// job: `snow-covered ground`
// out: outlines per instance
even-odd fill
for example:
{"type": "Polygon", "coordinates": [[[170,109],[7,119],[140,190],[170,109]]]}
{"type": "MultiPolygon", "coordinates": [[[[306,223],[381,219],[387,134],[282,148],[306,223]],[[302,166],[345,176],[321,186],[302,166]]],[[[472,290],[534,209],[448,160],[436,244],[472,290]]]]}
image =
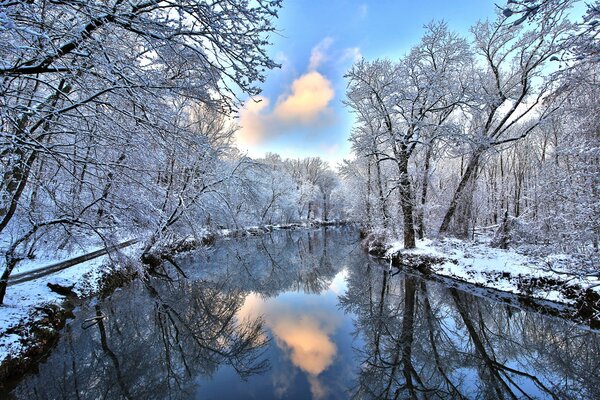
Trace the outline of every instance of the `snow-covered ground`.
{"type": "MultiPolygon", "coordinates": [[[[58,272],[33,280],[12,285],[9,284],[3,304],[0,308],[0,363],[10,355],[17,356],[23,351],[22,345],[26,338],[14,333],[8,333],[15,328],[26,324],[38,316],[35,312],[36,307],[49,304],[59,305],[64,301],[64,297],[50,290],[48,284],[56,284],[66,287],[70,287],[80,298],[99,291],[99,282],[109,265],[118,265],[115,259],[115,254],[110,255],[105,255],[70,267],[58,272]]],[[[39,257],[35,260],[27,260],[12,272],[16,273],[22,273],[60,261],[59,255],[39,257]]],[[[96,247],[90,247],[71,254],[63,259],[76,257],[100,249],[96,247]]],[[[140,251],[141,245],[137,244],[121,250],[124,255],[132,255],[140,251]]]]}
{"type": "Polygon", "coordinates": [[[418,240],[416,249],[404,250],[402,241],[392,243],[385,256],[390,258],[404,254],[411,254],[437,257],[446,261],[429,266],[433,273],[474,284],[510,293],[523,294],[539,299],[566,304],[573,304],[575,299],[565,296],[564,292],[551,287],[562,286],[568,286],[577,287],[583,290],[590,289],[600,294],[600,280],[598,276],[574,274],[569,266],[577,261],[566,255],[560,254],[552,255],[542,258],[537,258],[520,254],[513,250],[504,250],[490,247],[485,243],[470,242],[453,239],[445,239],[433,241],[429,239],[418,240]],[[558,285],[547,284],[545,289],[542,284],[538,287],[531,287],[526,284],[533,279],[544,282],[557,282],[558,285]]]}

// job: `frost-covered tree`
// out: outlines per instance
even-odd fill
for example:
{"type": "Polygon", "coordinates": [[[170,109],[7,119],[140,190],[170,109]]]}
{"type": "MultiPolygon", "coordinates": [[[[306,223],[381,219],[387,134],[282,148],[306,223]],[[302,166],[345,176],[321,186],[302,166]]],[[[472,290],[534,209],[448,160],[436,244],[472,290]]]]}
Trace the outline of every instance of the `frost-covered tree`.
{"type": "MultiPolygon", "coordinates": [[[[436,132],[445,126],[448,118],[463,101],[468,85],[463,78],[466,69],[470,64],[470,52],[466,41],[449,31],[444,23],[434,23],[426,26],[426,33],[421,42],[396,63],[386,60],[377,60],[370,62],[362,60],[355,64],[346,75],[349,80],[346,105],[357,114],[357,124],[352,137],[355,149],[361,149],[361,155],[371,157],[376,165],[389,161],[393,162],[397,170],[390,191],[398,190],[402,215],[405,248],[415,247],[415,236],[414,219],[415,215],[414,192],[409,169],[409,160],[420,144],[431,145],[436,132]]],[[[377,169],[377,177],[380,207],[386,221],[385,200],[382,194],[381,173],[377,169]]]]}
{"type": "Polygon", "coordinates": [[[553,79],[544,74],[544,69],[551,58],[561,52],[566,44],[560,38],[572,29],[571,23],[564,18],[564,8],[560,11],[533,26],[514,25],[508,17],[499,14],[495,21],[480,22],[472,28],[475,49],[482,64],[476,77],[476,84],[480,89],[470,103],[465,122],[469,127],[469,160],[463,173],[445,214],[439,230],[440,235],[449,233],[452,221],[457,222],[453,232],[461,236],[466,236],[469,221],[463,213],[471,207],[473,187],[483,157],[491,151],[505,145],[525,138],[556,111],[561,106],[552,100],[552,92],[558,88],[553,79]]]}
{"type": "Polygon", "coordinates": [[[368,230],[387,229],[388,220],[401,211],[406,245],[413,231],[421,238],[435,226],[440,234],[471,238],[476,225],[499,229],[502,246],[521,246],[526,251],[546,253],[552,249],[588,253],[598,246],[597,220],[598,132],[598,63],[593,62],[597,9],[589,5],[584,24],[571,22],[568,13],[572,1],[549,0],[538,2],[508,2],[514,7],[512,13],[500,10],[494,20],[481,22],[472,27],[472,44],[449,33],[444,24],[429,24],[422,40],[396,64],[388,60],[360,61],[348,72],[349,83],[346,104],[357,117],[350,138],[356,159],[345,162],[341,169],[343,179],[360,193],[353,195],[350,211],[368,230]],[[583,36],[587,42],[586,57],[572,57],[582,46],[583,36]],[[394,210],[393,191],[401,193],[399,205],[394,210]],[[539,9],[527,13],[527,8],[539,3],[539,9]],[[408,184],[402,185],[402,176],[408,177],[408,184]]]}
{"type": "Polygon", "coordinates": [[[569,61],[569,65],[592,62],[597,63],[600,59],[600,1],[564,0],[508,0],[502,14],[511,19],[512,23],[516,25],[531,23],[537,23],[548,17],[552,17],[556,14],[571,6],[585,4],[586,11],[581,20],[575,21],[577,29],[562,39],[567,42],[566,51],[555,60],[569,61]]]}
{"type": "Polygon", "coordinates": [[[319,217],[323,220],[327,219],[328,215],[328,211],[331,207],[330,202],[330,194],[337,184],[337,180],[334,173],[330,168],[327,162],[318,157],[309,157],[302,159],[297,159],[285,160],[284,167],[287,172],[295,181],[298,193],[297,200],[298,213],[302,219],[310,220],[319,217]]]}
{"type": "Polygon", "coordinates": [[[232,139],[232,127],[225,116],[237,107],[237,93],[255,95],[266,70],[277,66],[266,54],[266,45],[281,1],[141,1],[77,1],[0,1],[0,8],[0,159],[2,179],[0,190],[0,240],[5,250],[6,268],[0,284],[0,303],[10,271],[21,258],[34,255],[36,246],[44,241],[58,242],[59,247],[72,246],[75,237],[85,242],[92,234],[107,242],[119,239],[119,235],[142,235],[146,251],[194,216],[205,214],[219,199],[218,189],[233,179],[245,164],[226,155],[232,139]]]}

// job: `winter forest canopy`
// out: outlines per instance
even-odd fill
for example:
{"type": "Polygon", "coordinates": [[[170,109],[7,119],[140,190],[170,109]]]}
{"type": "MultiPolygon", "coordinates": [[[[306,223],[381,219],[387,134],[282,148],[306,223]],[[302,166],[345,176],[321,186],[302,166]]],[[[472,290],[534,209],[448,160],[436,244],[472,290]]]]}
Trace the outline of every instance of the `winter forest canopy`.
{"type": "Polygon", "coordinates": [[[10,273],[17,264],[38,254],[72,249],[92,241],[109,245],[134,237],[143,242],[143,254],[178,237],[200,236],[214,229],[339,220],[360,222],[364,229],[390,238],[403,238],[405,248],[415,247],[415,238],[446,236],[470,239],[481,226],[497,229],[495,245],[540,253],[556,250],[577,254],[597,252],[600,235],[600,90],[599,1],[588,3],[583,17],[571,18],[568,10],[582,1],[558,0],[509,1],[486,20],[475,23],[467,36],[453,32],[451,24],[436,20],[424,26],[421,39],[399,58],[358,58],[345,74],[347,89],[343,104],[355,119],[351,131],[347,133],[353,154],[335,166],[318,157],[292,159],[275,154],[251,158],[235,144],[240,122],[236,117],[246,98],[258,96],[268,71],[281,67],[268,50],[276,29],[281,0],[167,1],[152,0],[20,1],[0,0],[0,125],[1,129],[0,244],[5,262],[0,291],[1,303],[10,273]]]}

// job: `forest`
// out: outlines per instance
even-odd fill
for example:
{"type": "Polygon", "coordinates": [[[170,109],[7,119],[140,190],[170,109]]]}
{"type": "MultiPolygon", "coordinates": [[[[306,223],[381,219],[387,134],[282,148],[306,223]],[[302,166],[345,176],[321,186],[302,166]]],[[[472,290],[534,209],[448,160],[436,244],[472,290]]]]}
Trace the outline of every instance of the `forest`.
{"type": "Polygon", "coordinates": [[[522,246],[533,252],[596,253],[600,234],[598,118],[598,4],[588,6],[583,22],[575,23],[566,17],[571,1],[512,2],[493,19],[475,24],[467,38],[452,32],[443,21],[428,24],[420,41],[401,59],[358,60],[347,72],[346,106],[356,117],[350,137],[354,156],[335,167],[318,158],[284,159],[272,153],[261,159],[251,159],[236,148],[234,114],[242,94],[257,95],[266,70],[279,66],[266,53],[280,1],[261,1],[241,7],[234,2],[43,2],[2,2],[1,75],[2,177],[0,213],[0,232],[5,262],[3,286],[15,265],[40,253],[75,248],[87,242],[115,243],[129,237],[141,238],[146,253],[159,243],[216,229],[320,220],[351,220],[391,238],[403,236],[405,248],[415,247],[415,238],[449,235],[465,239],[474,237],[477,228],[505,226],[504,237],[497,237],[497,246],[522,246]]]}
{"type": "MultiPolygon", "coordinates": [[[[254,158],[238,146],[239,112],[246,101],[258,101],[268,72],[282,67],[268,48],[278,33],[278,15],[285,3],[280,0],[168,0],[0,0],[0,287],[0,312],[10,294],[11,274],[91,251],[135,240],[136,245],[117,262],[142,274],[158,255],[176,265],[166,252],[191,241],[209,243],[207,238],[237,232],[343,224],[357,224],[369,248],[380,246],[383,254],[424,247],[433,240],[455,249],[476,242],[495,253],[534,258],[553,271],[586,278],[598,297],[600,215],[600,2],[575,0],[510,0],[497,4],[496,14],[471,26],[468,34],[456,33],[448,22],[434,19],[423,27],[420,38],[400,58],[357,58],[344,74],[343,105],[354,121],[346,133],[353,152],[337,165],[316,156],[292,158],[269,152],[254,158]],[[572,17],[572,6],[583,10],[581,17],[572,17]]],[[[11,299],[9,307],[18,307],[19,299],[11,299]]]]}
{"type": "Polygon", "coordinates": [[[403,231],[405,248],[415,247],[415,239],[430,235],[451,235],[461,238],[472,238],[474,228],[510,223],[511,243],[558,247],[563,251],[598,251],[598,106],[595,94],[598,87],[597,49],[591,50],[584,36],[573,36],[571,24],[562,18],[562,12],[554,3],[545,5],[530,24],[516,20],[513,14],[504,12],[496,20],[472,26],[472,38],[464,38],[452,33],[443,22],[429,24],[420,42],[404,57],[397,61],[382,59],[358,62],[347,74],[349,82],[347,105],[357,114],[357,123],[350,137],[356,157],[340,169],[345,178],[361,185],[363,199],[356,201],[366,212],[362,217],[368,228],[403,231]],[[568,63],[566,57],[574,57],[578,62],[568,63]]]}

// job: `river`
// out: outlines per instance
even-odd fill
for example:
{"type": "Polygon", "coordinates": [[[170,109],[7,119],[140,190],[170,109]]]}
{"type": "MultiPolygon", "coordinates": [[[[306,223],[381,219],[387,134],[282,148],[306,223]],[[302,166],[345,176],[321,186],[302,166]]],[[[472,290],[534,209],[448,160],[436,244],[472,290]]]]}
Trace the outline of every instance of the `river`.
{"type": "Polygon", "coordinates": [[[565,320],[521,309],[410,274],[401,273],[366,255],[360,248],[357,229],[348,227],[311,230],[279,231],[267,235],[217,240],[214,246],[183,254],[176,259],[179,269],[168,265],[163,273],[144,282],[136,281],[104,299],[97,299],[77,308],[48,359],[39,366],[39,371],[26,377],[9,395],[18,399],[100,399],[104,398],[157,399],[247,399],[506,398],[600,399],[600,334],[565,320]]]}

